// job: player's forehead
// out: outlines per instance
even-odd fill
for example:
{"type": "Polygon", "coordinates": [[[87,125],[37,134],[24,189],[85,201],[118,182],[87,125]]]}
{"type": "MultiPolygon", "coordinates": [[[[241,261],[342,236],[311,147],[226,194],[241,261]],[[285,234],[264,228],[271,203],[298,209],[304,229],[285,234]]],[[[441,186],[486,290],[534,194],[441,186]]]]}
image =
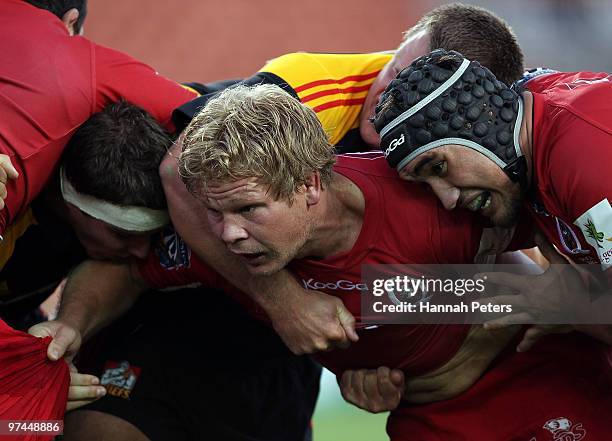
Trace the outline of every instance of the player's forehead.
{"type": "Polygon", "coordinates": [[[266,187],[256,178],[244,178],[246,179],[217,181],[209,183],[206,187],[205,192],[205,200],[211,205],[215,205],[221,207],[228,207],[246,203],[259,202],[268,198],[266,187]]]}
{"type": "Polygon", "coordinates": [[[412,61],[430,52],[431,51],[430,44],[430,36],[427,29],[420,29],[409,34],[398,49],[393,59],[393,62],[400,64],[404,67],[408,66],[412,61]]]}

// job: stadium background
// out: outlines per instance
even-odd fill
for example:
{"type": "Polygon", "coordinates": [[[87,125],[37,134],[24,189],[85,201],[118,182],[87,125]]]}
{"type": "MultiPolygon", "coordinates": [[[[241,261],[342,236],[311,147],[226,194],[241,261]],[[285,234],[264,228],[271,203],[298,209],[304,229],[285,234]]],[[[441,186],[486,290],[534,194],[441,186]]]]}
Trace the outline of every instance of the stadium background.
{"type": "MultiPolygon", "coordinates": [[[[171,2],[167,0],[89,0],[89,15],[85,29],[86,35],[96,42],[122,50],[152,65],[161,73],[178,81],[208,82],[220,79],[244,77],[256,72],[267,60],[284,53],[298,51],[325,52],[363,52],[394,49],[400,41],[402,32],[414,24],[423,13],[444,2],[425,0],[311,0],[305,1],[281,0],[184,0],[171,2]]],[[[469,2],[489,8],[507,20],[513,27],[525,52],[527,67],[545,66],[562,70],[602,70],[612,72],[612,8],[609,0],[515,0],[511,2],[499,0],[475,1],[469,2]]],[[[370,415],[344,404],[338,393],[334,378],[327,373],[322,379],[322,390],[314,422],[315,441],[377,441],[388,439],[384,434],[385,415],[370,415]]],[[[388,350],[394,350],[390,342],[388,350]]]]}

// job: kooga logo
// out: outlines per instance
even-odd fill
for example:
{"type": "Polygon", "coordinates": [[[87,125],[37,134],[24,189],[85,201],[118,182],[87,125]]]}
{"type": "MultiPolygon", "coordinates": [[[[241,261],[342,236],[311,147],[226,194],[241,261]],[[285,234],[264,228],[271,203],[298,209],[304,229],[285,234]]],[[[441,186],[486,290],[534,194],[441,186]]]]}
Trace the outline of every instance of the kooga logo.
{"type": "Polygon", "coordinates": [[[385,157],[388,157],[391,152],[395,150],[398,146],[402,145],[405,141],[404,134],[402,133],[400,137],[396,139],[392,140],[389,146],[385,151],[384,153],[385,157]]]}
{"type": "Polygon", "coordinates": [[[303,285],[305,289],[318,290],[326,289],[331,290],[343,290],[347,291],[356,290],[368,290],[367,284],[361,283],[355,283],[348,280],[340,280],[333,282],[322,282],[316,281],[312,278],[307,280],[302,279],[303,285]]]}

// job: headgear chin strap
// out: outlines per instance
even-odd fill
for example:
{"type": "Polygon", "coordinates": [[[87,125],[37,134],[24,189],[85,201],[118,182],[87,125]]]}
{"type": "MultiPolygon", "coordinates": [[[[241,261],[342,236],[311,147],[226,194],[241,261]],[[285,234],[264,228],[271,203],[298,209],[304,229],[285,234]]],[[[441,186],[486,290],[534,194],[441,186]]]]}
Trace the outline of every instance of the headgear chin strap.
{"type": "Polygon", "coordinates": [[[523,187],[526,183],[526,162],[519,144],[520,129],[523,116],[523,103],[517,93],[495,78],[493,74],[477,62],[467,60],[457,52],[438,49],[414,61],[410,66],[401,71],[386,89],[376,109],[375,127],[381,136],[381,147],[389,164],[399,171],[422,153],[440,146],[452,144],[462,145],[478,151],[493,161],[515,182],[519,182],[523,187]]]}
{"type": "Polygon", "coordinates": [[[68,180],[63,167],[60,170],[60,187],[64,200],[75,206],[85,213],[93,217],[123,230],[138,233],[155,230],[165,226],[169,223],[169,216],[167,211],[150,209],[145,207],[131,206],[119,206],[86,194],[78,193],[68,180]]]}

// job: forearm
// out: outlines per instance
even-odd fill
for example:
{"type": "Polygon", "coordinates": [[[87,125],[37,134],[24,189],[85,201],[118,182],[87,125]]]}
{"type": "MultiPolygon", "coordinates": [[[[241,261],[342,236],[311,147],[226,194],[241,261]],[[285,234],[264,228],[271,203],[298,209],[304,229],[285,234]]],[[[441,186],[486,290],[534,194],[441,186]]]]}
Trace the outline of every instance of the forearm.
{"type": "Polygon", "coordinates": [[[85,340],[110,323],[130,308],[147,286],[134,269],[128,263],[122,264],[90,260],[87,260],[74,269],[70,274],[63,292],[60,308],[57,319],[77,329],[85,340]]]}

